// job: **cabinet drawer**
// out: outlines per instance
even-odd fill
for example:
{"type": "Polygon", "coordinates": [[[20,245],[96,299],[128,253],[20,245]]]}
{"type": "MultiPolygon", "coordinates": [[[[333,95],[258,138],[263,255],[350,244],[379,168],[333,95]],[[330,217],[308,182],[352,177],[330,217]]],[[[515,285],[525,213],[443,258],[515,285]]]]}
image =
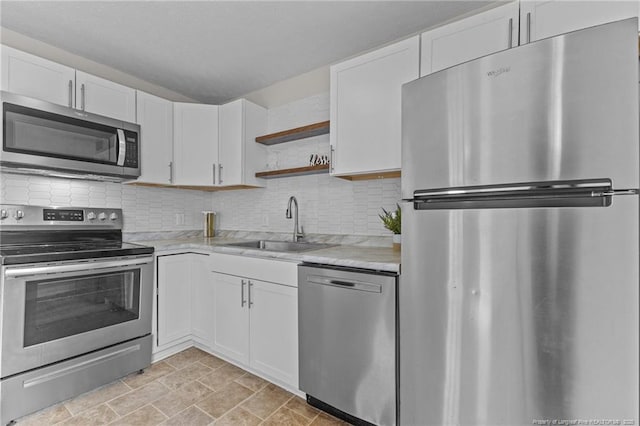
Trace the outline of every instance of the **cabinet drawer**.
{"type": "Polygon", "coordinates": [[[297,266],[298,262],[248,257],[247,256],[212,253],[210,256],[210,264],[213,271],[221,273],[249,278],[297,287],[297,266]]]}

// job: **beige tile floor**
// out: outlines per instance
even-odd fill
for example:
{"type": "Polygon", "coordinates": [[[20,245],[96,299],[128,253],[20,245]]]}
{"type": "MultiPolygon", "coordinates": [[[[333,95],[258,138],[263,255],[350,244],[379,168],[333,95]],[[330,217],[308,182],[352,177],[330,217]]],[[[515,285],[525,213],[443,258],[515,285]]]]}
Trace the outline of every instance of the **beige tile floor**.
{"type": "Polygon", "coordinates": [[[249,426],[262,425],[321,426],[344,425],[347,424],[313,408],[302,399],[264,380],[207,353],[192,347],[154,364],[142,374],[136,373],[91,392],[87,393],[17,420],[19,425],[132,425],[136,426],[159,425],[244,425],[249,426]]]}

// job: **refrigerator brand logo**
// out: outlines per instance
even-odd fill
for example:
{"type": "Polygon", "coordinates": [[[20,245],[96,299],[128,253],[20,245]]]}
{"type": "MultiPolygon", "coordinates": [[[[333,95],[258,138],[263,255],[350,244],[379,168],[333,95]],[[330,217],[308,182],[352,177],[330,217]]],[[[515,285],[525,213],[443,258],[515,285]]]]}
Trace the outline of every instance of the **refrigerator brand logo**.
{"type": "Polygon", "coordinates": [[[509,72],[511,69],[511,67],[503,67],[487,72],[487,76],[492,77],[497,77],[504,73],[509,72]]]}

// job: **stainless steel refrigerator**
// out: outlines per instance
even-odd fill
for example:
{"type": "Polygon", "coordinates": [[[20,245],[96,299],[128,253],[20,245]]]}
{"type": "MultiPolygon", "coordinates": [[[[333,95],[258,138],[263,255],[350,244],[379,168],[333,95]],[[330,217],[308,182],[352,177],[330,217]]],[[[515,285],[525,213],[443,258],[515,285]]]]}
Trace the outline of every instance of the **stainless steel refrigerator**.
{"type": "Polygon", "coordinates": [[[602,420],[638,425],[639,385],[639,218],[638,21],[632,19],[585,29],[500,52],[426,76],[403,86],[402,186],[403,208],[402,270],[399,287],[400,373],[400,424],[405,425],[485,425],[592,424],[602,420]]]}

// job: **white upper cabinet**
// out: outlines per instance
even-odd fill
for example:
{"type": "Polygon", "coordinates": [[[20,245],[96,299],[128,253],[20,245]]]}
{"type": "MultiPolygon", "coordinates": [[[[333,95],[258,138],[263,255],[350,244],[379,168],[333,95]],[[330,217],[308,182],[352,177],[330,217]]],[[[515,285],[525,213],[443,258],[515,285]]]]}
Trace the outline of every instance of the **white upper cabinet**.
{"type": "Polygon", "coordinates": [[[426,32],[421,35],[421,61],[420,76],[424,76],[437,71],[480,57],[516,46],[518,42],[518,32],[519,6],[518,2],[512,2],[426,32]]]}
{"type": "Polygon", "coordinates": [[[80,71],[76,71],[76,108],[88,112],[118,119],[129,122],[136,122],[136,90],[80,71]]]}
{"type": "Polygon", "coordinates": [[[219,113],[219,136],[217,185],[225,186],[236,185],[246,185],[259,186],[260,184],[255,177],[255,172],[265,165],[265,151],[263,147],[255,142],[255,137],[265,133],[267,122],[267,113],[266,109],[243,99],[240,99],[220,106],[219,113]]]}
{"type": "Polygon", "coordinates": [[[75,69],[5,46],[1,46],[2,56],[1,82],[2,90],[74,108],[75,92],[75,69]]]}
{"type": "Polygon", "coordinates": [[[332,152],[331,174],[335,176],[347,176],[380,172],[398,171],[401,166],[401,85],[419,77],[419,35],[410,38],[332,66],[330,70],[331,87],[330,100],[330,140],[332,152]]]}
{"type": "Polygon", "coordinates": [[[174,185],[212,186],[217,184],[218,160],[218,139],[219,135],[218,116],[219,107],[215,105],[208,105],[188,103],[174,103],[174,185]]]}
{"type": "Polygon", "coordinates": [[[130,88],[18,50],[2,45],[2,90],[35,98],[49,102],[129,122],[136,122],[136,91],[130,88]]]}
{"type": "Polygon", "coordinates": [[[171,184],[173,177],[173,102],[143,92],[137,91],[137,122],[141,127],[141,175],[137,182],[161,184],[171,184]]]}
{"type": "Polygon", "coordinates": [[[520,6],[521,11],[520,24],[520,43],[524,44],[528,42],[551,37],[556,35],[627,18],[638,16],[640,11],[640,2],[636,1],[576,1],[551,0],[547,1],[521,1],[520,6]]]}

